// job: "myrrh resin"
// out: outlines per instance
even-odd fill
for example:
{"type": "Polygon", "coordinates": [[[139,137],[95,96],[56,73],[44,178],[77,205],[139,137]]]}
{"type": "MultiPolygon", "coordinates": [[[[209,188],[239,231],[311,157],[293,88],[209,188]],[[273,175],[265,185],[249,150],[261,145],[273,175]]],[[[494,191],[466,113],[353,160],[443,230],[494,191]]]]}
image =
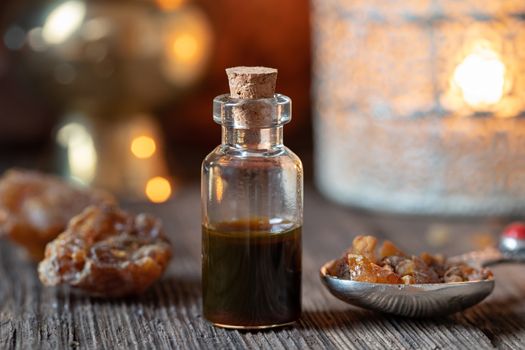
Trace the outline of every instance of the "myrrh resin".
{"type": "Polygon", "coordinates": [[[273,226],[266,221],[251,220],[253,221],[238,221],[218,224],[214,229],[202,227],[202,260],[203,308],[205,318],[217,325],[244,328],[289,324],[297,320],[301,312],[301,227],[294,227],[292,223],[281,223],[273,226]]]}

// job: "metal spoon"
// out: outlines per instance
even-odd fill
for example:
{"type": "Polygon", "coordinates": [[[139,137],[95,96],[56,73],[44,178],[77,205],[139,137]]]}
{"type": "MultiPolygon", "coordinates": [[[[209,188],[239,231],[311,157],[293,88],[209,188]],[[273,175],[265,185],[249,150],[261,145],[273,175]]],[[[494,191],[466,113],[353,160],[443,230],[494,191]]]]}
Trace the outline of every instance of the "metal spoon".
{"type": "MultiPolygon", "coordinates": [[[[477,281],[431,284],[418,284],[404,285],[361,282],[336,278],[328,274],[329,268],[334,260],[324,264],[320,270],[320,276],[323,283],[334,296],[350,304],[381,312],[410,317],[425,317],[447,315],[463,310],[480,302],[492,292],[495,283],[493,279],[477,281]]],[[[525,237],[520,237],[503,234],[500,241],[499,249],[491,248],[483,251],[464,254],[450,259],[452,260],[464,261],[475,267],[483,267],[505,262],[525,262],[525,237]]]]}

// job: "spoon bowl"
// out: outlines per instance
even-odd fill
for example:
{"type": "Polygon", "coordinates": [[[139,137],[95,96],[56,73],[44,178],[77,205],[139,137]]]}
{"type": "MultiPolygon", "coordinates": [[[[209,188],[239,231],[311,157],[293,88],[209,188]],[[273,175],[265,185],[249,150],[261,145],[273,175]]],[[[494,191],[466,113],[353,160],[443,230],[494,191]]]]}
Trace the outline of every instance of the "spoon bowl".
{"type": "Polygon", "coordinates": [[[409,285],[360,282],[338,278],[329,274],[329,267],[336,261],[334,260],[323,265],[320,271],[320,276],[323,283],[334,296],[350,304],[377,311],[408,317],[426,317],[448,315],[463,310],[480,302],[488,296],[494,288],[494,279],[475,281],[432,284],[413,284],[409,285]]]}
{"type": "MultiPolygon", "coordinates": [[[[323,283],[334,296],[350,304],[381,312],[410,317],[430,317],[447,315],[463,310],[480,302],[484,299],[493,291],[495,283],[492,277],[486,280],[431,284],[390,284],[362,282],[342,279],[328,273],[336,260],[332,260],[323,265],[320,270],[320,277],[323,283]]],[[[503,263],[525,263],[525,223],[513,223],[507,227],[500,237],[499,247],[486,248],[485,250],[466,253],[449,259],[450,262],[464,262],[476,268],[480,268],[503,263]]]]}

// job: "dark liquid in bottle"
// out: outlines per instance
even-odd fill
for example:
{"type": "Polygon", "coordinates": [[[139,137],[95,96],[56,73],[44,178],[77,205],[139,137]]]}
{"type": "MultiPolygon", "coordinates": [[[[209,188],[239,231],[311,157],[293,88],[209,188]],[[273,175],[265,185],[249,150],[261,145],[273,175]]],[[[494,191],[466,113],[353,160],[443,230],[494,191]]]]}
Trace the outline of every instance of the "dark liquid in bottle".
{"type": "Polygon", "coordinates": [[[235,328],[252,328],[282,325],[293,322],[299,318],[301,311],[301,227],[294,227],[290,224],[282,223],[274,225],[260,220],[230,222],[216,225],[214,229],[203,227],[203,272],[203,308],[205,318],[217,325],[235,328]]]}

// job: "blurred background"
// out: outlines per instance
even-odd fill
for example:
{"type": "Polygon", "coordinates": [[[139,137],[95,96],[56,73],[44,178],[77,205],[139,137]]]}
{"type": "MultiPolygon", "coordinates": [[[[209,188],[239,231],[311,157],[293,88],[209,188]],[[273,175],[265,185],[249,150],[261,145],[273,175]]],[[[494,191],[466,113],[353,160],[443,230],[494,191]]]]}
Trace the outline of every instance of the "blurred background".
{"type": "Polygon", "coordinates": [[[397,213],[452,215],[522,215],[525,209],[525,2],[518,0],[335,0],[253,1],[169,0],[5,0],[0,3],[0,167],[19,166],[47,170],[136,199],[164,202],[186,183],[198,182],[200,161],[220,142],[220,128],[211,121],[212,98],[229,90],[224,68],[239,65],[261,65],[279,68],[277,91],[293,98],[293,120],[285,129],[285,143],[303,159],[307,177],[325,196],[341,204],[397,213]]]}
{"type": "Polygon", "coordinates": [[[207,153],[220,143],[220,127],[212,122],[211,110],[213,97],[229,91],[224,69],[235,65],[261,65],[279,68],[278,91],[291,97],[294,104],[293,122],[286,127],[286,143],[306,159],[311,159],[310,52],[309,4],[305,1],[282,2],[262,0],[249,1],[169,0],[87,1],[8,0],[0,2],[0,148],[2,168],[20,166],[57,172],[81,182],[108,188],[118,193],[124,192],[132,197],[141,198],[148,184],[159,193],[158,202],[167,199],[161,194],[169,182],[172,189],[187,181],[199,181],[200,163],[207,153]]]}

